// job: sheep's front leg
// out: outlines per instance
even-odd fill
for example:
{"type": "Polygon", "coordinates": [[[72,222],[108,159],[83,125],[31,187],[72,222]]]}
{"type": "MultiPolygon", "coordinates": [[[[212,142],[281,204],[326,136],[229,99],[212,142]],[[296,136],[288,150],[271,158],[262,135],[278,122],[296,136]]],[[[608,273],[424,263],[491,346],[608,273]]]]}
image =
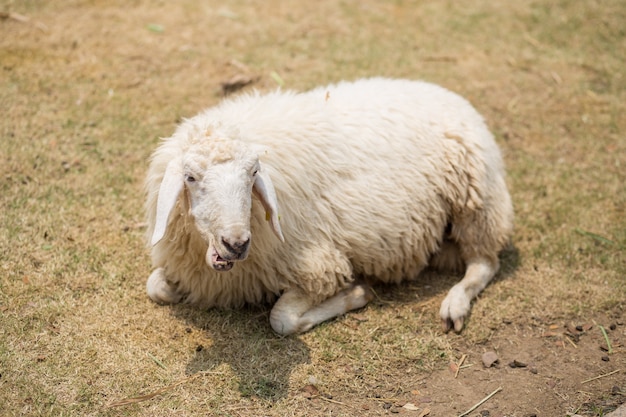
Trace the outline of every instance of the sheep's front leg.
{"type": "Polygon", "coordinates": [[[320,323],[346,313],[351,310],[363,307],[373,299],[373,293],[368,285],[355,285],[314,306],[312,300],[303,291],[296,289],[286,291],[275,304],[270,315],[270,322],[273,330],[282,335],[305,332],[320,323]]]}
{"type": "Polygon", "coordinates": [[[478,258],[467,262],[467,266],[464,278],[451,289],[442,303],[440,311],[440,315],[442,322],[442,328],[446,332],[453,328],[457,333],[462,330],[465,318],[468,316],[471,308],[471,302],[487,285],[495,275],[499,267],[498,261],[491,261],[485,258],[478,258]]]}
{"type": "Polygon", "coordinates": [[[174,304],[181,301],[182,297],[167,281],[164,268],[156,268],[149,277],[146,284],[146,289],[149,297],[155,302],[162,304],[174,304]]]}

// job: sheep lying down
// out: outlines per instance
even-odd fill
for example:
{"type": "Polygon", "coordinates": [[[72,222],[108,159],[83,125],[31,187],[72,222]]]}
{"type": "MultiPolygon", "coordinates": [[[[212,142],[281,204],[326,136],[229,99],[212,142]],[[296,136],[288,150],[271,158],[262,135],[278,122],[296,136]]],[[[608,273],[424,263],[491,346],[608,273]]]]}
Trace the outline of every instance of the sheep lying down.
{"type": "Polygon", "coordinates": [[[157,303],[192,303],[204,307],[239,307],[247,303],[275,302],[270,315],[271,326],[279,335],[303,332],[324,321],[366,305],[374,296],[368,284],[375,282],[394,283],[415,278],[426,266],[464,268],[464,276],[444,298],[439,312],[444,330],[461,331],[472,300],[493,278],[499,267],[498,254],[511,237],[513,213],[500,152],[481,116],[466,100],[443,88],[425,82],[376,78],[336,84],[302,93],[279,91],[263,95],[254,93],[231,98],[183,122],[171,137],[164,139],[152,157],[146,181],[147,196],[148,236],[154,269],[147,282],[148,296],[157,303]]]}

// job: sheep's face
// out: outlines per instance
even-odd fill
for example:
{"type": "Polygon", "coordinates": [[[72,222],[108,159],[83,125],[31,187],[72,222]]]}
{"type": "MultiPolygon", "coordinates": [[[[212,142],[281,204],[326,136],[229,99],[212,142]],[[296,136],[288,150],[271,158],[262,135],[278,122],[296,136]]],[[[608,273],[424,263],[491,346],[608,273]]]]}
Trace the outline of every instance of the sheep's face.
{"type": "Polygon", "coordinates": [[[160,186],[158,195],[154,228],[151,243],[156,246],[163,238],[169,225],[169,217],[184,189],[184,194],[188,200],[190,209],[189,215],[193,218],[198,231],[207,244],[208,248],[205,258],[207,264],[217,271],[229,271],[236,261],[241,261],[247,258],[251,242],[250,217],[253,192],[266,210],[266,217],[273,232],[280,240],[284,241],[278,218],[278,211],[275,191],[270,178],[259,161],[258,154],[237,140],[214,140],[197,142],[186,149],[181,156],[170,161],[165,170],[160,186]]]}
{"type": "MultiPolygon", "coordinates": [[[[190,213],[194,219],[197,229],[208,245],[206,260],[207,264],[217,271],[229,271],[236,261],[246,260],[249,252],[251,236],[250,227],[250,218],[252,190],[260,169],[258,157],[239,148],[236,154],[226,152],[214,153],[209,156],[193,152],[186,155],[183,160],[184,183],[189,197],[190,213]]],[[[199,150],[205,151],[206,147],[199,150]]]]}

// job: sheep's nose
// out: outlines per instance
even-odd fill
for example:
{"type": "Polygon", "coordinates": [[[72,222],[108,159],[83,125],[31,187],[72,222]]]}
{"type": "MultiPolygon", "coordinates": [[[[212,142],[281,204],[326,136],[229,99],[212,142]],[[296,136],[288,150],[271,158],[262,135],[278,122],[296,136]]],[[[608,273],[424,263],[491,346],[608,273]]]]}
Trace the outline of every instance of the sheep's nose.
{"type": "Polygon", "coordinates": [[[250,236],[239,238],[228,238],[222,237],[221,239],[222,243],[227,250],[235,254],[240,255],[246,252],[249,246],[250,242],[250,236]]]}

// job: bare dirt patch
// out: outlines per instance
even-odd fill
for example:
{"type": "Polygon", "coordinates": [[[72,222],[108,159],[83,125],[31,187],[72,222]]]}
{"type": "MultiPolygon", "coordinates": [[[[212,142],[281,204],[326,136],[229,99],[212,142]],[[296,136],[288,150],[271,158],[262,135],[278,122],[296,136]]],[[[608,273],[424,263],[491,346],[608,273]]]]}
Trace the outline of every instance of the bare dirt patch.
{"type": "Polygon", "coordinates": [[[626,401],[626,168],[626,74],[626,4],[621,1],[434,2],[430,1],[211,2],[142,0],[129,2],[88,0],[57,3],[0,1],[0,408],[5,415],[239,415],[402,415],[456,416],[497,391],[469,416],[602,416],[626,401]],[[300,337],[279,338],[268,327],[266,306],[238,311],[199,311],[190,307],[164,307],[151,304],[143,289],[150,267],[143,241],[142,185],[149,156],[161,137],[169,135],[182,117],[191,116],[236,89],[308,88],[338,80],[377,75],[425,79],[464,94],[484,114],[504,153],[517,219],[513,247],[502,255],[502,273],[480,296],[462,335],[440,333],[437,306],[459,277],[428,272],[415,283],[377,290],[380,298],[361,311],[323,325],[300,337]],[[487,369],[480,360],[485,352],[494,352],[499,361],[487,369]]]}

